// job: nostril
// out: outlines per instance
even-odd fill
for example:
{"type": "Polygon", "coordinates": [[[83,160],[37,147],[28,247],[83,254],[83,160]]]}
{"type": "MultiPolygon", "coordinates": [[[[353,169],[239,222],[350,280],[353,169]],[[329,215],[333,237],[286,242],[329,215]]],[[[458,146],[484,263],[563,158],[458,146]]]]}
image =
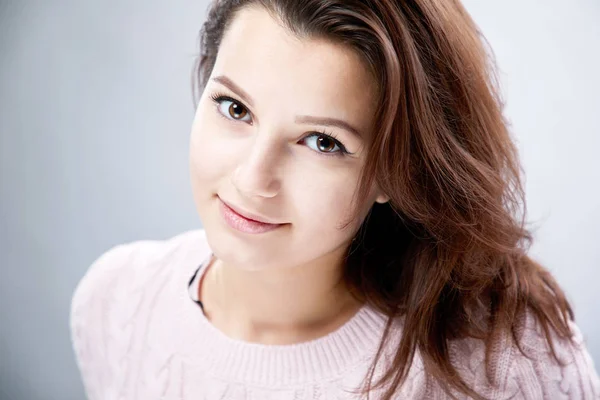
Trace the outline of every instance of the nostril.
{"type": "Polygon", "coordinates": [[[253,170],[245,168],[238,168],[233,172],[231,179],[232,184],[240,194],[246,197],[255,197],[274,198],[279,192],[281,187],[281,183],[277,177],[269,171],[261,170],[253,170]]]}

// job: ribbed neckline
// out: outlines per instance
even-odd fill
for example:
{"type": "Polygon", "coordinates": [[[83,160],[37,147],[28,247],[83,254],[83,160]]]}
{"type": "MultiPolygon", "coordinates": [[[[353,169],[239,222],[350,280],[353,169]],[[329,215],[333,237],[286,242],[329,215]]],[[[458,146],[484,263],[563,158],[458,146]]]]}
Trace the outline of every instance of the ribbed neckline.
{"type": "Polygon", "coordinates": [[[189,243],[190,249],[182,249],[186,254],[177,265],[177,272],[174,276],[171,289],[177,303],[174,316],[178,331],[177,336],[182,353],[187,362],[200,366],[209,371],[211,375],[230,381],[241,382],[271,387],[282,385],[296,385],[339,377],[351,368],[373,356],[381,339],[386,320],[384,316],[368,305],[364,305],[343,325],[327,335],[310,341],[287,345],[267,345],[247,342],[229,337],[215,327],[206,317],[199,306],[190,295],[188,284],[197,268],[199,276],[196,282],[200,281],[213,254],[208,247],[204,231],[199,231],[200,234],[189,243]]]}

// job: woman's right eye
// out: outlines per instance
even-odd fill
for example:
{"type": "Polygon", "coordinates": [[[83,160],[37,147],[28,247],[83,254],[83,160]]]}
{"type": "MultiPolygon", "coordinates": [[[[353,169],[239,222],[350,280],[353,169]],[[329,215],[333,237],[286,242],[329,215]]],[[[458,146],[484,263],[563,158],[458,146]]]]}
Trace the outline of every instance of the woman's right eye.
{"type": "Polygon", "coordinates": [[[229,96],[214,96],[213,99],[217,104],[218,112],[226,118],[232,120],[246,122],[251,122],[250,113],[245,106],[229,96]]]}

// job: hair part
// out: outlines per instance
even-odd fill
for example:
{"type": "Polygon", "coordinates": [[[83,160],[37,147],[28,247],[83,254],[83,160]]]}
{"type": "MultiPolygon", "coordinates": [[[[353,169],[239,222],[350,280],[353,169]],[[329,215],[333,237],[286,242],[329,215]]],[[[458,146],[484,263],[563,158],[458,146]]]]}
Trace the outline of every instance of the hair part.
{"type": "Polygon", "coordinates": [[[483,398],[464,381],[452,363],[448,347],[453,340],[470,337],[483,340],[486,347],[486,370],[489,383],[495,385],[491,353],[495,343],[507,338],[522,351],[518,340],[526,313],[531,313],[539,323],[555,359],[560,362],[554,350],[552,338],[571,339],[568,321],[575,318],[566,297],[550,273],[526,255],[533,239],[525,226],[526,209],[517,150],[510,136],[495,73],[494,60],[479,29],[458,0],[367,1],[349,0],[215,0],[210,6],[207,19],[200,33],[200,53],[193,73],[194,87],[201,94],[213,69],[223,36],[238,10],[253,5],[262,6],[299,38],[324,39],[347,46],[359,55],[377,82],[378,106],[364,169],[356,195],[356,217],[359,208],[358,199],[365,199],[375,183],[390,199],[389,203],[373,205],[349,249],[343,276],[350,290],[389,317],[385,332],[363,389],[366,394],[374,387],[386,387],[383,399],[391,399],[406,378],[416,352],[420,352],[427,375],[435,379],[450,395],[454,390],[475,398],[483,398]],[[373,383],[375,368],[392,336],[392,323],[401,317],[404,329],[391,362],[381,379],[373,383]]]}

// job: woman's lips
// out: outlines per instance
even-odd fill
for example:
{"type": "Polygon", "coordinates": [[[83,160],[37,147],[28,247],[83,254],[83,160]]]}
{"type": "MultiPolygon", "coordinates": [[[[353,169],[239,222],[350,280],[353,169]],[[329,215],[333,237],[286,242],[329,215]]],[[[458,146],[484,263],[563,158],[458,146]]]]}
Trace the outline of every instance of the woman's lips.
{"type": "Polygon", "coordinates": [[[219,198],[219,206],[221,214],[228,225],[234,229],[244,233],[257,234],[264,233],[278,228],[286,224],[275,224],[258,221],[246,217],[238,213],[219,198]]]}

